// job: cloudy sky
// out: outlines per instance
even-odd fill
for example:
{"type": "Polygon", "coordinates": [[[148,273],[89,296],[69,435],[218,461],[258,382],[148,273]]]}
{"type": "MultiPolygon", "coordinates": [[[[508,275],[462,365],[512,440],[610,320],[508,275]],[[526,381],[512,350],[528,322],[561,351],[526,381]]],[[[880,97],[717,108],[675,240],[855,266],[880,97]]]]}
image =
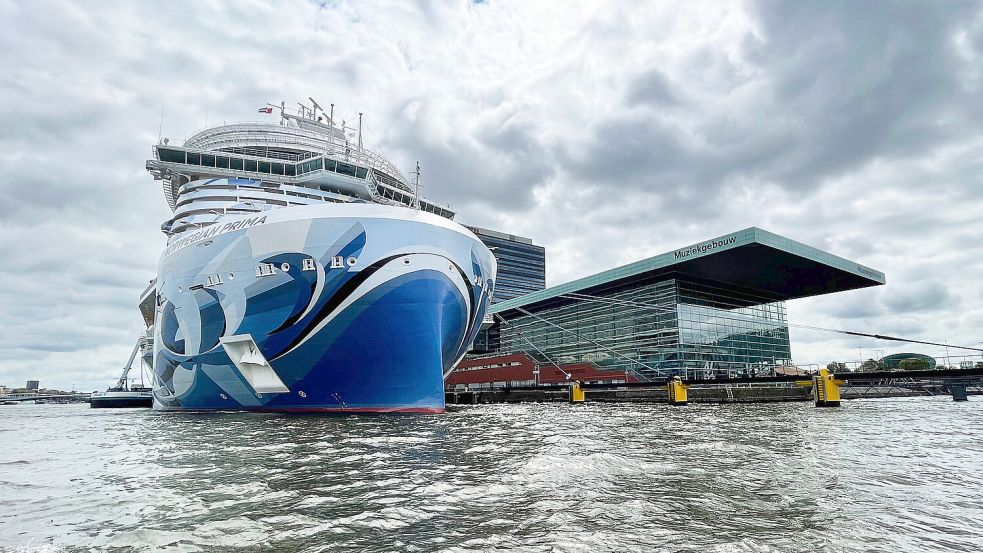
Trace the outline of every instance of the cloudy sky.
{"type": "MultiPolygon", "coordinates": [[[[790,318],[797,323],[980,346],[983,337],[983,10],[979,2],[588,2],[580,5],[522,1],[336,2],[57,2],[0,0],[0,384],[14,386],[38,377],[46,387],[100,389],[114,381],[142,327],[135,301],[154,273],[164,239],[157,226],[170,215],[158,183],[143,169],[159,134],[182,139],[206,124],[256,119],[258,106],[315,97],[352,122],[365,111],[367,142],[408,170],[416,159],[424,165],[424,195],[455,207],[459,221],[526,235],[547,248],[549,285],[750,226],[758,226],[887,272],[888,286],[790,302],[790,318]]],[[[942,348],[902,346],[793,328],[793,355],[798,362],[827,362],[909,350],[944,356],[942,348]]]]}

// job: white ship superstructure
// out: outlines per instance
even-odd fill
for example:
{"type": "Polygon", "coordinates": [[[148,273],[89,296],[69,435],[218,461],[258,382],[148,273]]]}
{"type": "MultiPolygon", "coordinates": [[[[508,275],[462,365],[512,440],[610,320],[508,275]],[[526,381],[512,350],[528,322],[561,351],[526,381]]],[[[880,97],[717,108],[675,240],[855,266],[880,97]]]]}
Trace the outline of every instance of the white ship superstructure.
{"type": "MultiPolygon", "coordinates": [[[[306,118],[290,114],[282,109],[279,124],[252,122],[225,124],[199,131],[179,145],[168,139],[154,147],[154,159],[147,161],[147,169],[163,183],[164,196],[175,215],[161,226],[166,235],[214,223],[216,214],[238,214],[255,212],[275,207],[361,200],[387,205],[416,207],[418,201],[415,190],[399,170],[385,158],[362,146],[361,130],[335,126],[332,117],[317,116],[315,110],[304,111],[306,118]],[[243,179],[257,181],[258,185],[236,182],[243,179]],[[230,183],[212,179],[237,179],[230,183]]],[[[419,202],[419,210],[452,219],[455,215],[449,208],[421,198],[419,202]]]]}

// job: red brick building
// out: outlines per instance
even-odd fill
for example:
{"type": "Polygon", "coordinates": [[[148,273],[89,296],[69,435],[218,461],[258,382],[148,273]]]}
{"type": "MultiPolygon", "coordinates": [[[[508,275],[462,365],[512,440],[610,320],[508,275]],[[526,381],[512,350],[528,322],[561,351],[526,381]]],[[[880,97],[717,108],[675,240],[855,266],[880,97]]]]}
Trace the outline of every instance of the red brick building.
{"type": "Polygon", "coordinates": [[[445,381],[445,388],[454,389],[531,386],[540,385],[561,385],[574,380],[585,382],[598,383],[637,382],[635,378],[620,371],[610,371],[602,370],[592,363],[561,364],[562,369],[571,375],[569,380],[557,367],[549,363],[538,363],[524,352],[483,358],[463,360],[445,381]]]}

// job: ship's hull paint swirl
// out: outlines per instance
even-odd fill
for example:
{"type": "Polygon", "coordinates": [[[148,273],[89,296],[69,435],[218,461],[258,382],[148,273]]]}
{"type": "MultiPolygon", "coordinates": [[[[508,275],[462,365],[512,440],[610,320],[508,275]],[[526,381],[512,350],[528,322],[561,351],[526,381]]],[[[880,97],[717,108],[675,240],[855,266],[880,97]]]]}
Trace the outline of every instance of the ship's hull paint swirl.
{"type": "Polygon", "coordinates": [[[495,262],[489,250],[461,226],[436,216],[404,208],[375,205],[329,204],[278,209],[255,215],[222,218],[217,230],[186,241],[179,248],[166,251],[159,268],[154,360],[154,406],[166,410],[204,410],[237,409],[310,412],[442,412],[444,408],[443,376],[470,348],[486,309],[495,273],[495,262]],[[222,338],[249,335],[289,392],[256,391],[230,357],[222,338]],[[270,276],[256,276],[259,264],[272,264],[276,272],[270,276]]]}

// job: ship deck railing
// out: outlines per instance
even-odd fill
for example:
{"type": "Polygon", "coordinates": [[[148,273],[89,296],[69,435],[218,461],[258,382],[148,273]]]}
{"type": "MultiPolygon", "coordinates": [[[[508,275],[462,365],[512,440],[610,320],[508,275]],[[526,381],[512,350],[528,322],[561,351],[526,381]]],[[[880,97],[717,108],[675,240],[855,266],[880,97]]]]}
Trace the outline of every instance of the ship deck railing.
{"type": "MultiPolygon", "coordinates": [[[[296,127],[290,127],[255,121],[225,123],[205,128],[186,140],[168,139],[167,145],[205,151],[227,147],[239,147],[258,142],[283,146],[296,145],[311,147],[325,155],[345,155],[345,161],[362,162],[389,174],[408,187],[407,179],[398,168],[383,156],[367,148],[361,148],[345,139],[296,127]],[[199,143],[209,144],[203,150],[199,143]],[[287,135],[294,140],[286,140],[287,135]]],[[[162,141],[159,145],[165,145],[162,141]]]]}

